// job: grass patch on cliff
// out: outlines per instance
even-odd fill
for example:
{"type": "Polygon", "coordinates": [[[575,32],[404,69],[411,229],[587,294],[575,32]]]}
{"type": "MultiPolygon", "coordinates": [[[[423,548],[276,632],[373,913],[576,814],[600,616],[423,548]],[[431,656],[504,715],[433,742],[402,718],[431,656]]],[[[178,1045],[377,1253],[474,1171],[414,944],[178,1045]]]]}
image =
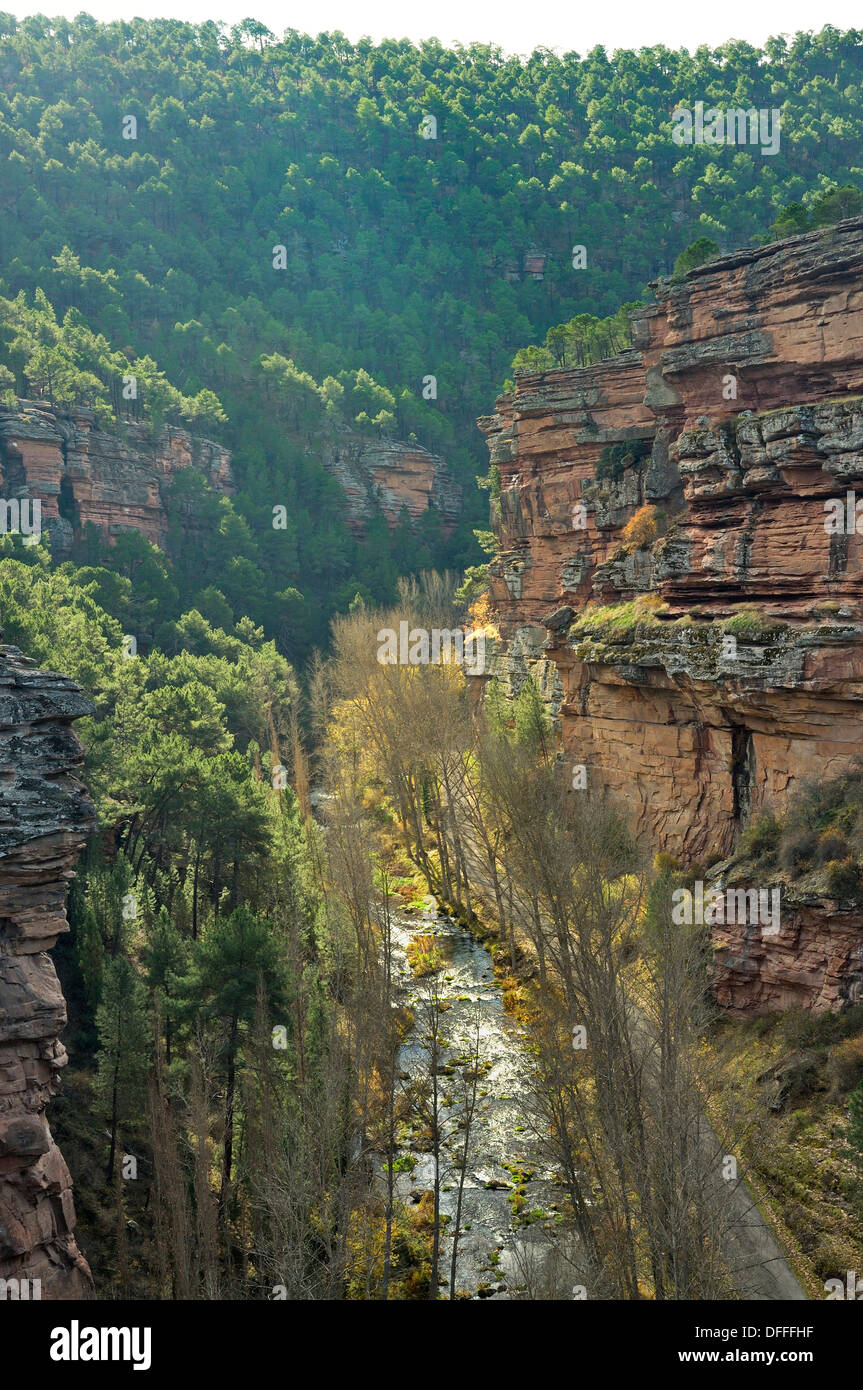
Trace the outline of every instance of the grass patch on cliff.
{"type": "Polygon", "coordinates": [[[779,635],[788,626],[751,606],[744,607],[725,620],[696,622],[701,610],[693,610],[672,621],[663,616],[669,612],[669,605],[656,593],[647,593],[627,602],[608,605],[589,604],[570,629],[574,635],[612,640],[616,637],[697,628],[708,641],[711,632],[731,635],[743,641],[767,641],[779,635]]]}
{"type": "Polygon", "coordinates": [[[731,617],[723,621],[721,625],[723,632],[746,641],[763,641],[775,636],[784,629],[787,625],[763,613],[754,606],[745,606],[731,617]]]}
{"type": "Polygon", "coordinates": [[[588,606],[570,630],[573,635],[581,637],[597,637],[607,641],[653,629],[659,626],[658,614],[667,610],[667,604],[655,594],[647,594],[622,604],[602,606],[588,606]]]}

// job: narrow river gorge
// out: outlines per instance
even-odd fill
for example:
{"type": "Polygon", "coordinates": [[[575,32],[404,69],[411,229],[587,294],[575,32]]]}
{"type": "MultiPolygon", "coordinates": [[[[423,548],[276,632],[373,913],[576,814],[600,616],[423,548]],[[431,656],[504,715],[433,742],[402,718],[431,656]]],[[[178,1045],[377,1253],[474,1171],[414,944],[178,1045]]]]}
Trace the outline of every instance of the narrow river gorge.
{"type": "MultiPolygon", "coordinates": [[[[565,1192],[542,1150],[539,1127],[531,1113],[533,1092],[527,1034],[503,1006],[501,988],[494,978],[492,957],[486,947],[454,919],[441,915],[431,899],[422,913],[397,913],[393,920],[393,975],[397,1001],[414,1012],[414,1022],[398,1056],[402,1093],[405,1097],[422,1077],[429,1077],[432,1055],[429,1028],[430,997],[436,987],[441,1026],[438,1070],[442,1143],[440,1165],[442,1230],[440,1271],[447,1297],[464,1133],[462,1120],[478,1039],[479,1055],[477,1100],[472,1123],[463,1196],[456,1279],[456,1296],[504,1299],[526,1296],[528,1289],[553,1285],[557,1297],[569,1297],[576,1278],[555,1235],[565,1192]],[[407,953],[429,937],[444,961],[434,977],[414,974],[407,953]]],[[[401,1126],[395,1196],[407,1205],[419,1202],[434,1186],[434,1158],[416,1120],[401,1126]]]]}

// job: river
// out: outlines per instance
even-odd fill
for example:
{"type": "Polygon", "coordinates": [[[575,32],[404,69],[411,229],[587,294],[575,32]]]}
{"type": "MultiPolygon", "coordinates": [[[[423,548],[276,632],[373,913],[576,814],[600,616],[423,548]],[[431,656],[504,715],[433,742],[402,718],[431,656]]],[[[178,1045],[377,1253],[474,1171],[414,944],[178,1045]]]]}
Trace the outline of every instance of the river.
{"type": "MultiPolygon", "coordinates": [[[[409,1090],[414,1079],[429,1074],[429,1046],[427,1042],[428,977],[418,977],[411,971],[406,948],[418,937],[432,937],[445,960],[437,975],[444,1047],[439,1075],[442,1103],[441,1213],[450,1217],[441,1240],[441,1293],[448,1297],[452,1240],[446,1229],[455,1219],[459,1158],[463,1147],[462,1098],[478,1021],[480,1057],[479,1093],[472,1128],[463,1201],[456,1281],[457,1292],[475,1298],[524,1298],[542,1287],[548,1292],[552,1276],[560,1297],[567,1297],[566,1261],[560,1271],[562,1243],[554,1239],[564,1195],[556,1173],[547,1166],[530,1112],[532,1090],[527,1036],[522,1026],[503,1008],[501,988],[494,979],[491,956],[485,946],[455,920],[439,914],[432,900],[421,914],[396,913],[393,922],[393,976],[398,1002],[414,1009],[414,1024],[399,1053],[402,1090],[409,1090]]],[[[434,1162],[414,1124],[412,1134],[401,1132],[399,1154],[404,1170],[396,1174],[396,1195],[406,1204],[419,1201],[423,1192],[434,1189],[434,1162]]]]}

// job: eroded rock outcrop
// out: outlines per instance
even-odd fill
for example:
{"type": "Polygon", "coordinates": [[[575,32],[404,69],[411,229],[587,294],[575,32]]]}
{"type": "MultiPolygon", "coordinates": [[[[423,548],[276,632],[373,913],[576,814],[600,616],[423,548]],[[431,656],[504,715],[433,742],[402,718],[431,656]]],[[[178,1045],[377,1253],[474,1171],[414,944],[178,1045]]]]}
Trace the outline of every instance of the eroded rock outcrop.
{"type": "Polygon", "coordinates": [[[128,530],[138,530],[154,543],[163,546],[167,530],[165,494],[177,472],[192,466],[202,473],[212,486],[229,496],[234,490],[228,451],[222,446],[170,425],[153,431],[148,425],[130,423],[117,433],[96,427],[92,410],[75,406],[62,413],[38,402],[20,401],[16,411],[0,410],[0,482],[4,499],[29,497],[41,501],[42,528],[50,531],[54,555],[66,555],[75,532],[89,522],[99,527],[107,538],[128,530]]]}
{"type": "Polygon", "coordinates": [[[461,489],[451,476],[443,457],[430,453],[419,444],[365,435],[344,428],[325,437],[322,453],[323,464],[338,479],[345,496],[348,523],[355,534],[361,535],[376,512],[380,511],[392,526],[398,524],[404,507],[413,523],[431,508],[439,513],[444,533],[451,531],[458,517],[461,503],[461,489]]]}
{"type": "MultiPolygon", "coordinates": [[[[618,794],[644,843],[690,862],[726,858],[752,814],[768,805],[780,812],[801,779],[838,774],[859,749],[863,732],[863,535],[828,527],[825,505],[863,493],[863,218],[823,231],[731,255],[694,270],[681,283],[658,282],[655,301],[635,318],[632,349],[592,367],[518,376],[515,388],[481,421],[502,486],[491,512],[501,549],[490,570],[504,648],[491,667],[512,691],[533,673],[558,723],[567,757],[587,767],[589,782],[618,794]],[[648,544],[624,543],[623,527],[642,506],[649,506],[661,537],[648,544]]],[[[771,1007],[835,1007],[856,990],[863,964],[863,922],[824,903],[798,913],[779,938],[754,944],[742,935],[717,942],[722,1002],[741,1011],[771,1007]]]]}
{"type": "Polygon", "coordinates": [[[65,911],[66,889],[76,861],[94,821],[93,806],[74,775],[84,759],[81,746],[71,728],[71,721],[93,710],[75,683],[61,675],[40,671],[14,647],[0,646],[0,1003],[0,1280],[39,1280],[42,1299],[70,1299],[90,1296],[91,1274],[74,1241],[75,1215],[70,1174],[50,1132],[45,1112],[67,1059],[60,1037],[66,1022],[65,1002],[48,952],[68,926],[65,911]]]}
{"type": "Polygon", "coordinates": [[[816,1012],[835,1011],[847,1004],[863,1002],[863,910],[860,905],[815,898],[810,901],[797,901],[786,895],[782,906],[781,929],[775,938],[766,936],[754,924],[735,923],[712,930],[719,966],[713,992],[719,1004],[731,1014],[742,1015],[797,1008],[816,1012]]]}
{"type": "MultiPolygon", "coordinates": [[[[168,530],[167,494],[174,477],[185,468],[195,468],[219,492],[229,497],[236,491],[227,448],[170,424],[156,430],[145,424],[128,423],[116,432],[98,427],[92,411],[79,406],[57,411],[44,403],[22,400],[15,411],[0,409],[0,496],[5,500],[39,500],[42,529],[49,531],[54,555],[67,556],[74,537],[87,522],[96,525],[108,539],[135,529],[163,548],[168,530]]],[[[453,528],[460,510],[461,493],[444,460],[415,443],[365,435],[346,429],[325,431],[316,443],[325,467],[338,479],[344,493],[346,521],[359,536],[378,510],[395,527],[405,507],[412,522],[431,508],[438,510],[445,534],[453,528]]],[[[196,519],[192,511],[182,519],[185,529],[194,532],[196,519]]]]}

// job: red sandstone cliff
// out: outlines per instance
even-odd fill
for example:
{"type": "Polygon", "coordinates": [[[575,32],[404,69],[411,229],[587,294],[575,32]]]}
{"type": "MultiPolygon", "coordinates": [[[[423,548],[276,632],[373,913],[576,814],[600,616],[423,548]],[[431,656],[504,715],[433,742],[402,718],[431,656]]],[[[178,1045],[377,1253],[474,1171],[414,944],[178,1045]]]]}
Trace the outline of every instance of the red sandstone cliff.
{"type": "Polygon", "coordinates": [[[368,522],[378,509],[392,526],[398,524],[404,506],[414,523],[430,508],[438,510],[445,534],[451,531],[460,513],[461,489],[452,478],[442,457],[430,453],[420,445],[379,437],[368,437],[344,428],[328,436],[323,441],[322,458],[324,465],[338,480],[345,495],[348,524],[356,535],[362,535],[368,522]]]}
{"type": "MultiPolygon", "coordinates": [[[[768,804],[779,811],[802,778],[838,773],[859,748],[863,727],[863,536],[827,534],[824,503],[853,489],[863,498],[863,218],[830,229],[725,257],[693,271],[681,283],[659,282],[655,301],[635,320],[632,350],[589,368],[519,375],[513,394],[499,398],[495,414],[480,421],[501,477],[501,495],[492,512],[501,550],[490,571],[504,645],[492,669],[512,688],[534,673],[557,718],[568,757],[587,766],[590,782],[618,794],[643,841],[689,861],[725,858],[753,812],[768,804]],[[662,539],[644,548],[622,545],[622,528],[642,503],[661,508],[662,539]],[[603,448],[635,442],[645,455],[616,481],[594,480],[603,448]],[[720,624],[745,606],[756,607],[761,620],[742,624],[733,648],[720,624]],[[609,624],[607,609],[652,593],[664,606],[622,612],[609,624]]],[[[738,1011],[786,1006],[832,1007],[863,992],[863,912],[839,917],[836,903],[792,912],[778,939],[747,941],[745,928],[727,928],[719,944],[720,1000],[738,1011]]]]}
{"type": "Polygon", "coordinates": [[[228,450],[171,425],[154,431],[148,425],[130,424],[117,434],[96,427],[92,411],[76,406],[64,413],[37,402],[21,401],[16,412],[0,410],[0,481],[3,497],[27,496],[41,499],[42,526],[51,532],[54,555],[67,553],[74,531],[90,521],[110,537],[130,528],[141,532],[155,544],[162,545],[168,528],[163,495],[175,474],[187,467],[195,467],[219,490],[229,495],[233,490],[228,450]]]}
{"type": "MultiPolygon", "coordinates": [[[[219,491],[228,496],[235,491],[229,452],[222,446],[171,425],[155,430],[144,424],[128,424],[116,433],[97,427],[91,410],[75,406],[64,413],[40,402],[20,401],[15,411],[0,409],[0,497],[40,499],[42,527],[50,532],[54,556],[66,556],[75,533],[88,522],[97,525],[107,538],[134,528],[162,547],[168,530],[164,496],[175,474],[193,466],[219,491]]],[[[345,515],[354,533],[360,536],[377,509],[395,527],[405,506],[413,522],[430,507],[438,509],[446,532],[456,523],[462,496],[443,459],[418,445],[361,435],[347,429],[324,434],[318,442],[323,464],[339,480],[345,494],[345,515]]]]}
{"type": "MultiPolygon", "coordinates": [[[[0,1040],[0,1280],[39,1281],[41,1299],[87,1298],[93,1288],[90,1272],[74,1241],[75,1214],[70,1174],[48,1127],[45,1111],[67,1059],[60,1037],[67,1019],[64,999],[49,954],[59,934],[67,931],[64,895],[77,858],[94,821],[92,806],[73,774],[83,762],[83,751],[71,728],[71,720],[93,710],[76,685],[65,677],[38,670],[14,647],[0,647],[0,1040]]],[[[27,1296],[38,1296],[31,1283],[27,1296]]]]}

